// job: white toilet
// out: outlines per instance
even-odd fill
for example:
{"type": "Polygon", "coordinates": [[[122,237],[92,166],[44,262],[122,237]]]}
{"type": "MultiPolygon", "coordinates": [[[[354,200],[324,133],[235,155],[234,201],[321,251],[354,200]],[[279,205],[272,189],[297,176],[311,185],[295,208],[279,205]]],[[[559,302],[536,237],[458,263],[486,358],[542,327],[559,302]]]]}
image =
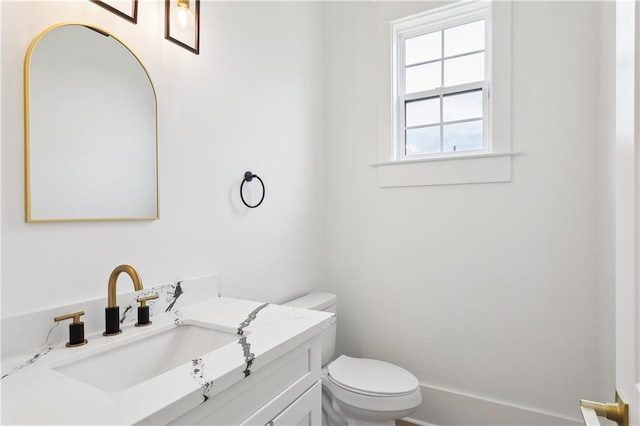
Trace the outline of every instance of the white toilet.
{"type": "MultiPolygon", "coordinates": [[[[418,381],[414,375],[402,368],[386,362],[372,359],[354,358],[342,355],[330,362],[335,353],[336,323],[321,335],[322,356],[323,425],[336,426],[394,426],[396,420],[408,415],[420,405],[422,399],[418,381]]],[[[337,313],[337,298],[334,294],[315,292],[283,304],[285,306],[337,313]]]]}

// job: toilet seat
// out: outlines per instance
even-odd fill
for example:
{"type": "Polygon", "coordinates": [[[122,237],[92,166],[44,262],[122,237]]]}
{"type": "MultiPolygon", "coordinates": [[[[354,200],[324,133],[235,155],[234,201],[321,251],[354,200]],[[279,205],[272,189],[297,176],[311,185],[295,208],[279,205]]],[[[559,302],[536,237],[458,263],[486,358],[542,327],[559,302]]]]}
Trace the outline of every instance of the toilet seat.
{"type": "Polygon", "coordinates": [[[400,412],[418,407],[422,400],[419,384],[415,376],[400,367],[381,361],[376,360],[352,358],[342,355],[326,367],[323,372],[322,381],[324,388],[335,398],[343,404],[365,410],[371,410],[381,412],[400,412]]]}
{"type": "Polygon", "coordinates": [[[412,394],[420,384],[414,375],[401,367],[379,360],[360,358],[354,358],[342,355],[327,366],[328,377],[334,384],[342,388],[362,395],[383,397],[388,396],[400,396],[412,394]]]}

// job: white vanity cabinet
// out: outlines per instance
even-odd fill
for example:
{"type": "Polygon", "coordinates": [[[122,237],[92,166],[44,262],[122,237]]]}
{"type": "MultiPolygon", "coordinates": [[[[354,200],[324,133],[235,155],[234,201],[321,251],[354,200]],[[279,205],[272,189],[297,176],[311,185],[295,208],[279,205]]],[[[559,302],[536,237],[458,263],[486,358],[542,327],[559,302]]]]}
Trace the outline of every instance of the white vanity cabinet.
{"type": "MultiPolygon", "coordinates": [[[[155,315],[151,327],[134,327],[135,317],[125,323],[121,335],[105,337],[99,329],[88,334],[89,344],[69,349],[62,339],[42,347],[30,346],[22,352],[2,359],[2,405],[0,424],[54,424],[183,425],[247,426],[321,425],[321,334],[335,322],[335,315],[328,313],[223,297],[206,298],[210,285],[204,281],[200,284],[184,282],[179,293],[175,284],[153,290],[154,294],[170,295],[181,294],[177,310],[174,305],[176,297],[159,297],[167,303],[157,308],[165,313],[155,315]],[[184,334],[192,327],[209,329],[205,335],[184,334]],[[164,342],[161,349],[150,344],[158,341],[164,342]],[[175,339],[177,327],[182,329],[179,339],[175,339]],[[170,364],[180,354],[178,365],[170,364]]],[[[19,324],[36,324],[41,317],[43,324],[37,338],[29,342],[40,342],[54,334],[50,320],[58,313],[81,309],[93,313],[94,317],[103,315],[105,299],[81,305],[71,305],[11,319],[11,328],[2,320],[2,329],[19,329],[19,324]]],[[[126,297],[135,307],[139,292],[126,297]]]]}
{"type": "Polygon", "coordinates": [[[293,425],[300,426],[306,426],[319,425],[322,423],[321,418],[321,397],[321,383],[319,379],[313,386],[270,422],[270,426],[289,426],[293,425]]]}
{"type": "MultiPolygon", "coordinates": [[[[255,361],[261,364],[259,370],[254,363],[252,368],[257,370],[234,385],[215,394],[216,389],[211,389],[212,397],[195,408],[168,422],[177,425],[215,425],[224,426],[233,425],[262,426],[266,425],[281,426],[298,425],[317,426],[321,425],[320,338],[319,335],[290,350],[283,355],[273,360],[264,360],[268,354],[255,361]]],[[[163,418],[152,416],[142,423],[148,424],[167,423],[167,419],[173,410],[164,411],[163,418]]]]}

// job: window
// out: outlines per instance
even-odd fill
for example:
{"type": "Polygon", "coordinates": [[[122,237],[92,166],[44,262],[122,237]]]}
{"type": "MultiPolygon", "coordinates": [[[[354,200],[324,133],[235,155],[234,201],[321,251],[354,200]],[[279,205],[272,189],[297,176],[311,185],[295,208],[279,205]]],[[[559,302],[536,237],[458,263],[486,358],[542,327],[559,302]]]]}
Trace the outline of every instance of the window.
{"type": "Polygon", "coordinates": [[[395,86],[397,95],[396,118],[396,159],[418,158],[438,154],[453,154],[471,151],[482,152],[487,150],[488,98],[487,64],[489,56],[486,27],[486,11],[482,8],[477,15],[472,15],[461,21],[458,17],[435,23],[423,23],[424,19],[416,19],[415,23],[406,21],[394,28],[396,60],[395,86]]]}
{"type": "Polygon", "coordinates": [[[504,182],[511,182],[511,157],[516,154],[511,151],[511,3],[485,0],[464,0],[435,8],[428,2],[402,3],[378,2],[378,22],[380,46],[378,145],[378,162],[371,165],[377,169],[379,187],[504,182]]]}

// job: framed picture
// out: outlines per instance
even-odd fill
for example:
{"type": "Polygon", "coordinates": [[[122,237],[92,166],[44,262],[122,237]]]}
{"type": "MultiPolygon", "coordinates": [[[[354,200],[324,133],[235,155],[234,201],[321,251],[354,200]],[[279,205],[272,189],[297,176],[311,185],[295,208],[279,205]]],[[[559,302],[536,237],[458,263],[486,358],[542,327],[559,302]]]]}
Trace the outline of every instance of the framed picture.
{"type": "Polygon", "coordinates": [[[165,38],[170,41],[196,54],[199,54],[199,38],[200,0],[165,0],[165,38]]]}
{"type": "Polygon", "coordinates": [[[137,23],[138,0],[88,0],[93,3],[135,24],[137,23]]]}

